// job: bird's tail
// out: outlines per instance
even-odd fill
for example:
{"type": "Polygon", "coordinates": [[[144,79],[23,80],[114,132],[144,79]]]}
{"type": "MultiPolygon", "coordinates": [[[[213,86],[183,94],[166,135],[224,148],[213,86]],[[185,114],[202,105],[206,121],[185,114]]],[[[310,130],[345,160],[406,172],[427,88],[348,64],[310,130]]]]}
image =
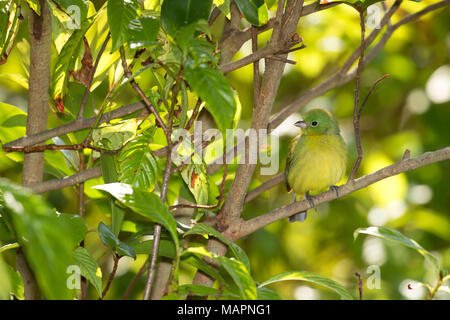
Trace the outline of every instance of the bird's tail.
{"type": "Polygon", "coordinates": [[[299,213],[297,213],[289,217],[289,222],[293,223],[294,222],[304,222],[306,220],[307,216],[307,211],[303,211],[299,213]]]}
{"type": "MultiPolygon", "coordinates": [[[[303,222],[306,220],[307,216],[307,211],[304,211],[297,213],[289,217],[289,222],[293,223],[294,222],[303,222]]],[[[305,198],[305,195],[301,194],[295,194],[294,192],[293,197],[293,203],[297,201],[299,201],[305,198]]]]}

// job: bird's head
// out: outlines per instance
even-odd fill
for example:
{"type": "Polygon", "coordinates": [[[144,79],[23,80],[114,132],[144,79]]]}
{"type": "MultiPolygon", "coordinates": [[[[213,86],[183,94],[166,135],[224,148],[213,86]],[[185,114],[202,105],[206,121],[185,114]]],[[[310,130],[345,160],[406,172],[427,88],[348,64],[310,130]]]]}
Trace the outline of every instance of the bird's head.
{"type": "Polygon", "coordinates": [[[337,120],[334,119],[330,112],[323,109],[317,109],[312,109],[305,114],[303,120],[297,121],[294,125],[302,129],[302,134],[307,135],[318,135],[329,134],[327,135],[339,134],[339,126],[337,120]]]}

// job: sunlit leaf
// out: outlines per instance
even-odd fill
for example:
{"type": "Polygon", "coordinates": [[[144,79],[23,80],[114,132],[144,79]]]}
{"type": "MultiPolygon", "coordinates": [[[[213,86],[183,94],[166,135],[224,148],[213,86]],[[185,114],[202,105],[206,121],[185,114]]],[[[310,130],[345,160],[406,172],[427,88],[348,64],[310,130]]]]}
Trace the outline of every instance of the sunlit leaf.
{"type": "Polygon", "coordinates": [[[54,101],[63,101],[67,88],[68,76],[68,72],[73,69],[81,43],[85,34],[92,24],[93,18],[84,21],[80,29],[76,29],[65,44],[61,51],[53,69],[52,78],[50,86],[50,91],[54,101]]]}
{"type": "Polygon", "coordinates": [[[407,247],[411,248],[415,250],[427,259],[434,267],[437,272],[440,270],[440,264],[438,259],[419,244],[414,240],[407,237],[398,231],[384,227],[370,227],[366,228],[362,228],[355,230],[354,235],[355,240],[359,234],[366,234],[374,236],[382,239],[389,240],[407,247]]]}
{"type": "Polygon", "coordinates": [[[162,26],[167,33],[174,36],[181,27],[188,25],[201,19],[208,20],[212,7],[212,0],[187,0],[183,1],[175,0],[164,0],[161,9],[161,22],[162,26]]]}
{"type": "Polygon", "coordinates": [[[48,299],[72,299],[75,292],[67,287],[66,283],[67,277],[66,271],[69,266],[74,264],[74,259],[72,255],[73,245],[73,241],[67,235],[72,233],[66,224],[61,222],[54,210],[39,196],[33,194],[26,189],[15,185],[6,180],[0,180],[0,188],[6,211],[11,220],[18,241],[25,254],[26,259],[32,270],[35,276],[40,289],[44,297],[48,299]]]}
{"type": "Polygon", "coordinates": [[[84,247],[79,247],[74,250],[74,256],[78,266],[80,267],[81,275],[85,277],[94,287],[99,297],[101,297],[102,293],[102,274],[101,270],[96,261],[89,253],[84,247]]]}
{"type": "Polygon", "coordinates": [[[272,283],[283,281],[294,280],[299,280],[313,283],[321,285],[326,287],[335,292],[344,300],[354,300],[353,296],[341,285],[337,282],[331,279],[318,274],[306,271],[289,271],[277,275],[265,281],[258,286],[260,287],[264,287],[272,283]]]}
{"type": "Polygon", "coordinates": [[[220,263],[222,267],[226,270],[233,280],[238,288],[240,293],[241,299],[246,300],[253,300],[257,299],[257,290],[255,282],[251,276],[248,270],[243,263],[237,260],[230,258],[220,256],[216,258],[220,263]]]}
{"type": "Polygon", "coordinates": [[[268,20],[268,9],[266,4],[264,0],[235,0],[236,3],[241,13],[243,14],[247,21],[254,25],[259,26],[266,24],[268,20]]]}
{"type": "Polygon", "coordinates": [[[157,43],[155,42],[160,26],[160,21],[152,17],[140,17],[140,18],[130,21],[128,28],[130,33],[130,37],[129,44],[131,49],[136,49],[142,47],[148,46],[157,43]]]}
{"type": "Polygon", "coordinates": [[[137,188],[151,191],[155,185],[158,175],[158,166],[156,161],[152,154],[148,144],[150,142],[146,139],[138,139],[126,145],[121,152],[119,158],[119,174],[118,181],[132,185],[137,188]]]}
{"type": "Polygon", "coordinates": [[[236,110],[236,103],[233,91],[230,85],[219,70],[211,68],[209,65],[205,64],[196,65],[194,61],[188,60],[185,65],[185,76],[190,86],[201,99],[206,102],[205,108],[210,112],[221,131],[224,132],[228,128],[232,128],[236,110]]]}
{"type": "Polygon", "coordinates": [[[128,184],[120,183],[111,183],[98,186],[94,188],[105,191],[112,195],[124,205],[139,214],[163,226],[169,231],[174,241],[176,248],[178,248],[179,242],[176,221],[170,213],[166,205],[160,199],[160,198],[153,193],[135,188],[128,184]]]}
{"type": "Polygon", "coordinates": [[[189,230],[184,233],[183,236],[186,236],[194,234],[198,234],[202,235],[213,236],[229,246],[229,248],[233,254],[238,260],[242,262],[245,267],[250,271],[250,264],[249,259],[244,250],[237,245],[226,238],[219,232],[215,229],[211,227],[201,223],[197,223],[189,230]]]}
{"type": "Polygon", "coordinates": [[[112,40],[112,51],[117,50],[121,45],[130,40],[130,32],[128,29],[129,24],[132,20],[136,18],[139,5],[139,2],[136,0],[126,0],[120,1],[114,0],[116,1],[108,1],[107,6],[108,23],[110,27],[111,36],[112,40]]]}

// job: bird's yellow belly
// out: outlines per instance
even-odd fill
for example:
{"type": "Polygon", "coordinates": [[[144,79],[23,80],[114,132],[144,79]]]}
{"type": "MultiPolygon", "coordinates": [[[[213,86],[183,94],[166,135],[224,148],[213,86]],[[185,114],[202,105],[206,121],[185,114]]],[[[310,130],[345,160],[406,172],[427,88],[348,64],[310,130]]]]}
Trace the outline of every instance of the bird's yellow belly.
{"type": "Polygon", "coordinates": [[[341,180],[345,173],[346,165],[346,150],[345,145],[339,136],[308,137],[301,150],[296,156],[289,171],[288,180],[289,184],[297,195],[302,195],[308,192],[317,192],[325,189],[332,185],[336,185],[341,180]]]}

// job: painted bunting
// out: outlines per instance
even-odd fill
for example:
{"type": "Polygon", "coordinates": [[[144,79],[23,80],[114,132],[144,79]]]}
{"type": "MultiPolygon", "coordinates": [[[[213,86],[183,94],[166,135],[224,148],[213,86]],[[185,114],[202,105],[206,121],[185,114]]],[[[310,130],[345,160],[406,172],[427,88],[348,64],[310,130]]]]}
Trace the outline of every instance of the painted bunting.
{"type": "MultiPolygon", "coordinates": [[[[328,111],[316,108],[305,113],[304,120],[298,121],[293,125],[300,127],[300,132],[291,142],[288,148],[288,153],[285,172],[286,178],[286,184],[288,191],[294,190],[294,201],[298,201],[307,198],[313,208],[314,204],[310,192],[319,192],[329,187],[338,192],[335,184],[339,182],[345,174],[347,157],[347,151],[345,143],[341,135],[338,123],[328,111]]],[[[306,218],[308,212],[304,211],[289,217],[289,221],[292,222],[298,221],[302,223],[306,218]]]]}

